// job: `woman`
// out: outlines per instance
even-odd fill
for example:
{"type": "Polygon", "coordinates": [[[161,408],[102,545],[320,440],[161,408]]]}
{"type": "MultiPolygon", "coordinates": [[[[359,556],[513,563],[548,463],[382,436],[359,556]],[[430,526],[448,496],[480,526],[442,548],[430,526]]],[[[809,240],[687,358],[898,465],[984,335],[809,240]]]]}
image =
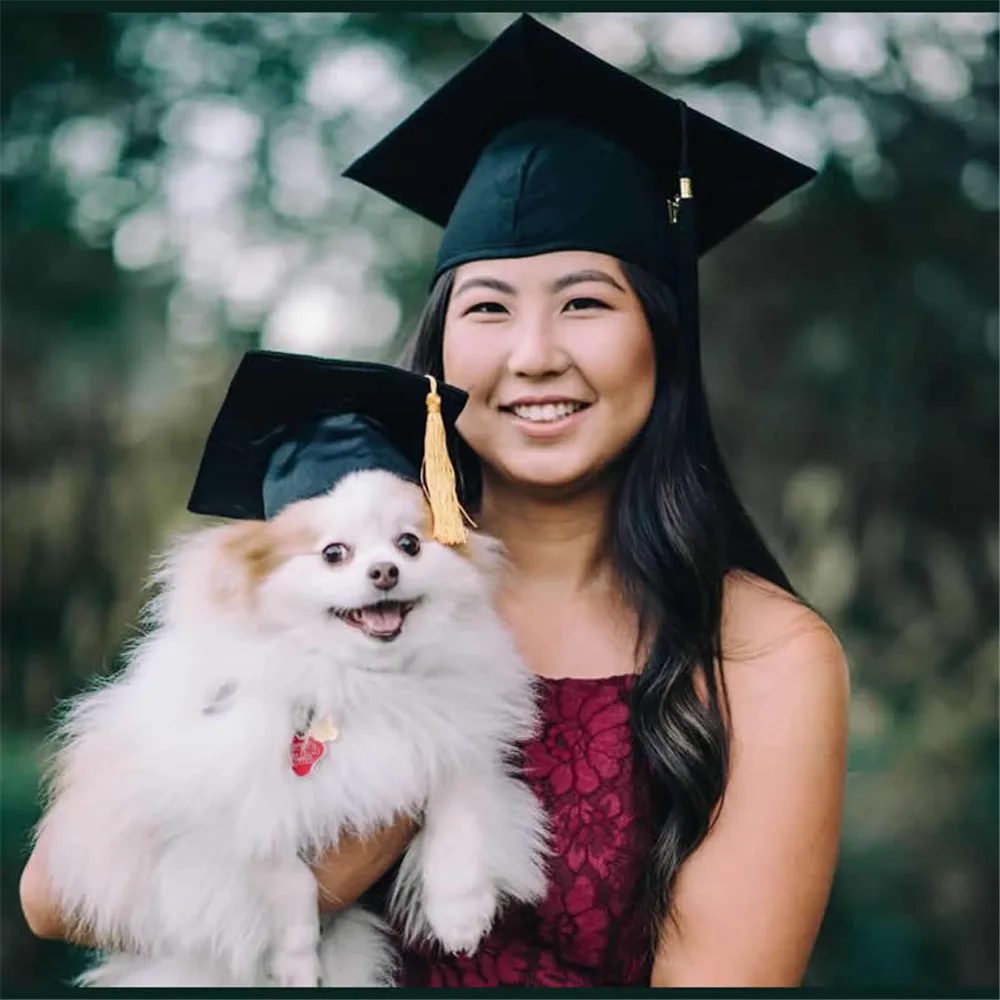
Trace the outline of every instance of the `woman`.
{"type": "MultiPolygon", "coordinates": [[[[800,984],[822,918],[836,862],[846,753],[847,671],[841,647],[827,625],[798,599],[732,490],[713,437],[699,370],[696,257],[812,175],[798,164],[719,126],[589,55],[524,16],[347,173],[446,227],[429,302],[413,349],[413,366],[466,389],[470,397],[458,427],[481,461],[481,474],[464,486],[477,523],[507,544],[512,569],[501,607],[544,691],[544,731],[525,748],[525,771],[550,813],[554,825],[549,894],[540,905],[508,911],[473,956],[444,956],[430,947],[404,950],[404,985],[652,986],[790,986],[800,984]],[[697,185],[701,226],[694,226],[691,173],[697,185]],[[663,181],[680,177],[676,196],[663,181]]],[[[370,842],[345,844],[316,868],[327,906],[351,903],[388,872],[414,831],[403,821],[370,842]]],[[[22,905],[35,932],[53,938],[66,933],[45,884],[44,845],[40,843],[22,878],[22,905]]]]}

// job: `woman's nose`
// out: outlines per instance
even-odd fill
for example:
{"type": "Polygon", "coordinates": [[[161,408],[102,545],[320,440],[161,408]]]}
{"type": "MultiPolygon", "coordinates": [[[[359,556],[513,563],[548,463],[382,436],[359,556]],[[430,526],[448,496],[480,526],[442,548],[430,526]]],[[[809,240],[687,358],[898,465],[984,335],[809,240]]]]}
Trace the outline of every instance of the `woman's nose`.
{"type": "Polygon", "coordinates": [[[569,361],[565,353],[557,342],[550,327],[544,320],[525,318],[517,325],[508,357],[508,370],[513,374],[525,377],[538,377],[560,373],[568,367],[569,361]]]}

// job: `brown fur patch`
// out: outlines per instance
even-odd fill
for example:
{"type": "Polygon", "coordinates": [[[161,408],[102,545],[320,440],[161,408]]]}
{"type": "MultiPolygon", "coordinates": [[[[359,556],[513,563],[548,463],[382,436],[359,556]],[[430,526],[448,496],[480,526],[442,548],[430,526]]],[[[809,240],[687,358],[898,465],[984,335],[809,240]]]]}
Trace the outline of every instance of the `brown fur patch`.
{"type": "Polygon", "coordinates": [[[252,604],[260,584],[292,556],[313,551],[317,543],[317,534],[310,520],[307,501],[287,508],[271,521],[250,521],[232,525],[229,533],[220,546],[220,556],[223,564],[211,585],[212,598],[222,604],[252,604]]]}

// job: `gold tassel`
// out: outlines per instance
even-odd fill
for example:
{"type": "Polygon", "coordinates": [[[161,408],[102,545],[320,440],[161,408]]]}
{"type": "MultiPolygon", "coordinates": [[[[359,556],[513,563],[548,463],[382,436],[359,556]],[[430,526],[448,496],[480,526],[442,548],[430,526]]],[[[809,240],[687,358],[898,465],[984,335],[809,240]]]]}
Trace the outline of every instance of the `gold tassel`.
{"type": "Polygon", "coordinates": [[[463,518],[464,512],[458,500],[456,478],[447,447],[446,433],[441,411],[441,398],[437,391],[437,382],[433,376],[428,375],[430,390],[426,398],[427,412],[423,461],[421,471],[421,481],[431,509],[433,522],[433,538],[445,545],[461,545],[467,542],[468,537],[463,518]]]}

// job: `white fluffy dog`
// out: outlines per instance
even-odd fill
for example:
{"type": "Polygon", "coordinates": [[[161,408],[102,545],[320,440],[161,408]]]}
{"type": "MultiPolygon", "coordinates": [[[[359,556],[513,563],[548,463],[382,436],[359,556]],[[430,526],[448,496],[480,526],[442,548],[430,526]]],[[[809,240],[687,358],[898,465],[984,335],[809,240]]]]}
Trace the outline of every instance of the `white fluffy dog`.
{"type": "Polygon", "coordinates": [[[149,633],[137,644],[123,673],[72,703],[58,729],[44,830],[55,896],[69,918],[117,947],[82,980],[96,986],[381,986],[393,982],[395,956],[380,920],[355,906],[337,915],[321,936],[315,879],[307,862],[349,832],[363,835],[403,813],[420,817],[421,829],[404,857],[391,900],[409,937],[429,935],[450,951],[474,951],[505,899],[536,900],[544,890],[545,819],[532,793],[512,772],[514,744],[534,731],[535,685],[493,606],[501,559],[496,544],[479,535],[457,550],[429,540],[427,507],[419,488],[382,471],[351,474],[324,496],[292,504],[271,521],[228,524],[201,530],[175,544],[158,576],[163,589],[151,607],[149,633]]]}

